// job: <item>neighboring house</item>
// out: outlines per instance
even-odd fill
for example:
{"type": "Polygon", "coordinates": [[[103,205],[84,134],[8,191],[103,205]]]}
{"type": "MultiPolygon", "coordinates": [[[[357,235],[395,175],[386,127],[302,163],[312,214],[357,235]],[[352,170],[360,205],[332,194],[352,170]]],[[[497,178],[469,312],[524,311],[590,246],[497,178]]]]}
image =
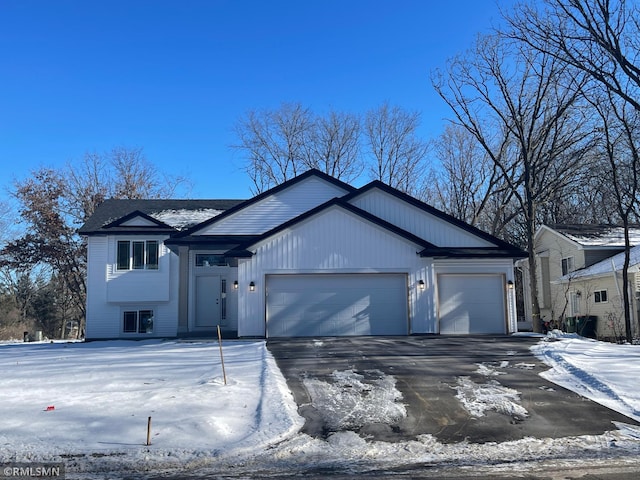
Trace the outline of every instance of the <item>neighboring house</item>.
{"type": "Polygon", "coordinates": [[[311,170],[247,201],[139,200],[106,200],[79,231],[88,238],[86,339],[165,337],[211,335],[219,324],[228,335],[243,337],[279,337],[308,336],[506,333],[516,331],[513,260],[526,256],[521,250],[377,181],[358,189],[315,170],[311,170]]]}
{"type": "MultiPolygon", "coordinates": [[[[585,326],[585,333],[591,330],[599,338],[611,338],[624,336],[624,329],[620,333],[620,325],[624,326],[621,287],[621,270],[624,258],[624,232],[622,227],[606,225],[543,225],[534,236],[538,285],[538,297],[542,320],[568,330],[575,330],[580,324],[585,326]]],[[[518,265],[523,271],[524,302],[526,318],[531,318],[531,294],[528,281],[528,260],[519,260],[518,265]]],[[[640,228],[634,227],[630,230],[632,245],[640,244],[640,228]]],[[[637,267],[632,265],[630,279],[632,283],[632,298],[637,290],[634,273],[637,267]]],[[[632,315],[636,318],[638,309],[634,298],[632,308],[632,315]]]]}

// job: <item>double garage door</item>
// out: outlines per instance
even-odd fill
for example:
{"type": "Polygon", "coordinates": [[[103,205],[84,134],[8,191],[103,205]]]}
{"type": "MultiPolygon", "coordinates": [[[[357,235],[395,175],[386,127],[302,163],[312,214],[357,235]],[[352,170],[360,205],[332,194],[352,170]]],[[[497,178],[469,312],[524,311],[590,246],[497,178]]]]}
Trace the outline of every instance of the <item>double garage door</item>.
{"type": "MultiPolygon", "coordinates": [[[[306,275],[267,275],[266,324],[267,337],[351,336],[358,335],[408,335],[409,329],[407,276],[403,274],[312,274],[306,275]]],[[[437,279],[438,330],[442,334],[503,334],[507,332],[506,315],[505,281],[503,275],[491,274],[438,274],[437,279]]]]}
{"type": "Polygon", "coordinates": [[[268,337],[328,336],[379,335],[408,335],[408,305],[407,276],[402,274],[314,274],[312,275],[267,275],[267,288],[266,311],[268,337]]]}
{"type": "Polygon", "coordinates": [[[439,274],[437,278],[438,290],[439,332],[443,334],[506,334],[506,309],[504,276],[491,274],[483,275],[439,274]]]}

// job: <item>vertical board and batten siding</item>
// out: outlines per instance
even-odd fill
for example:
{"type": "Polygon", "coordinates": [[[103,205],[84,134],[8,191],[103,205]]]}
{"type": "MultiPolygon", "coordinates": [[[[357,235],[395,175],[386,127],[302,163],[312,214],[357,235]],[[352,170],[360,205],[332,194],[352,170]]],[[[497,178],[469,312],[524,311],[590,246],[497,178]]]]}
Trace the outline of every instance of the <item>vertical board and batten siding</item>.
{"type": "MultiPolygon", "coordinates": [[[[115,268],[115,247],[118,238],[111,236],[93,236],[88,238],[86,339],[115,338],[129,338],[134,339],[154,337],[172,337],[177,335],[178,301],[176,294],[172,299],[165,295],[165,301],[153,300],[155,294],[145,296],[145,292],[154,286],[140,288],[140,279],[148,272],[122,272],[122,285],[115,290],[116,296],[108,299],[109,284],[113,281],[115,268]],[[126,334],[122,332],[123,310],[153,309],[154,313],[154,330],[152,334],[126,334]],[[126,295],[119,295],[120,289],[125,285],[132,291],[126,295]],[[123,280],[126,273],[132,273],[128,280],[123,280]],[[142,277],[135,275],[141,273],[142,277]]],[[[159,272],[152,272],[158,275],[156,285],[160,285],[168,291],[177,291],[178,257],[167,250],[162,243],[159,272]]]]}
{"type": "Polygon", "coordinates": [[[353,199],[350,203],[411,233],[437,246],[446,247],[488,247],[495,245],[469,232],[425,211],[379,189],[374,188],[353,199]]]}
{"type": "Polygon", "coordinates": [[[274,228],[332,199],[347,194],[345,190],[333,184],[316,177],[310,177],[283,190],[270,195],[254,204],[242,209],[234,214],[200,230],[194,235],[246,235],[261,234],[274,228]]]}
{"type": "Polygon", "coordinates": [[[433,311],[432,298],[433,285],[429,282],[432,277],[430,260],[418,257],[419,246],[336,206],[335,206],[257,245],[253,258],[239,261],[238,274],[240,282],[238,332],[240,336],[265,336],[265,283],[267,274],[342,273],[407,273],[409,313],[412,333],[429,332],[435,328],[434,318],[427,315],[433,311]],[[418,292],[417,283],[421,279],[425,280],[426,289],[418,292]],[[253,281],[257,285],[254,292],[249,291],[248,284],[253,281]]]}

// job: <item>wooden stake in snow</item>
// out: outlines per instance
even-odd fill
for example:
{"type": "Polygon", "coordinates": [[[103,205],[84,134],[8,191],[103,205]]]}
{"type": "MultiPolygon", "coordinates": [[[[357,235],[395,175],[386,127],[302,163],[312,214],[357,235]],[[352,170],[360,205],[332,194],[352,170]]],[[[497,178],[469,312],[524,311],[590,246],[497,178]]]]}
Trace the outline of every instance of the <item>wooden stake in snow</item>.
{"type": "Polygon", "coordinates": [[[147,446],[151,445],[151,416],[148,417],[147,434],[147,439],[146,444],[147,446]]]}
{"type": "Polygon", "coordinates": [[[222,368],[224,381],[224,385],[227,385],[227,382],[225,368],[223,354],[222,344],[222,340],[220,326],[219,324],[217,327],[218,338],[219,342],[219,346],[221,361],[222,368]]]}

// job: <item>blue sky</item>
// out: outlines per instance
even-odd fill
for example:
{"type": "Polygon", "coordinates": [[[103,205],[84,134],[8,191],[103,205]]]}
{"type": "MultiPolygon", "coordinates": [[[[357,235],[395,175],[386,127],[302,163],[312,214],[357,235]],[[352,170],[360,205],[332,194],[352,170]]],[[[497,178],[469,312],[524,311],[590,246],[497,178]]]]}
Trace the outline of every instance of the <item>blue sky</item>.
{"type": "Polygon", "coordinates": [[[495,0],[209,0],[154,1],[128,0],[0,0],[0,163],[3,167],[2,188],[10,185],[12,177],[24,178],[40,166],[59,167],[89,151],[104,152],[115,146],[143,147],[146,155],[162,171],[192,178],[194,198],[249,198],[251,185],[238,152],[229,148],[234,142],[233,127],[240,115],[251,109],[276,108],[283,102],[299,102],[317,112],[333,109],[361,114],[385,102],[422,113],[424,137],[437,137],[450,113],[432,89],[429,72],[445,65],[446,59],[470,47],[477,33],[487,33],[499,20],[499,10],[495,0]]]}

